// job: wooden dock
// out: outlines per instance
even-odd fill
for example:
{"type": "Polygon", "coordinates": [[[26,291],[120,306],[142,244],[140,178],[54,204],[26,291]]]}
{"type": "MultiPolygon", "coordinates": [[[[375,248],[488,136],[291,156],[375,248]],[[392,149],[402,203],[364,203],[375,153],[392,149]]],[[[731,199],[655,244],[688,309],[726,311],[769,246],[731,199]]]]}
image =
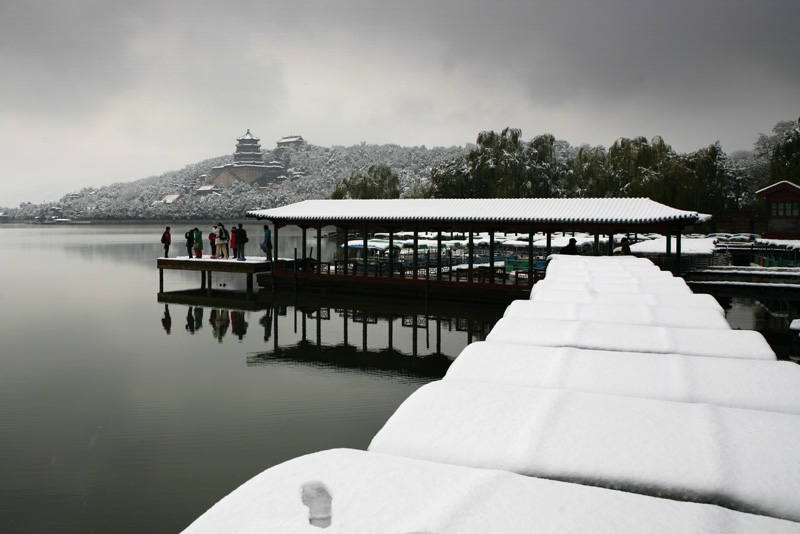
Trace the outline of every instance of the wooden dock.
{"type": "Polygon", "coordinates": [[[247,295],[251,298],[254,294],[254,275],[270,271],[273,263],[258,259],[240,261],[231,259],[185,258],[160,258],[156,261],[159,272],[159,293],[164,293],[164,270],[201,271],[201,289],[206,290],[210,296],[212,285],[212,273],[216,272],[231,273],[240,273],[247,276],[247,295]]]}

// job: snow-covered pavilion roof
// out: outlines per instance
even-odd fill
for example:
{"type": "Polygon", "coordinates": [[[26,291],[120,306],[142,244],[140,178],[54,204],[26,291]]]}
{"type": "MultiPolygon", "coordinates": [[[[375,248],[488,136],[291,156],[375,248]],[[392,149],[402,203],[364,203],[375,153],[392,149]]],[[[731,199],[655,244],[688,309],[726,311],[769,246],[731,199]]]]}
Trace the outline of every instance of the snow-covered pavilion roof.
{"type": "Polygon", "coordinates": [[[532,199],[425,199],[309,200],[276,208],[248,211],[247,216],[290,223],[295,222],[357,221],[404,222],[424,221],[435,222],[493,222],[571,224],[617,224],[621,225],[671,223],[693,224],[705,217],[697,212],[676,209],[646,198],[536,198],[532,199]]]}

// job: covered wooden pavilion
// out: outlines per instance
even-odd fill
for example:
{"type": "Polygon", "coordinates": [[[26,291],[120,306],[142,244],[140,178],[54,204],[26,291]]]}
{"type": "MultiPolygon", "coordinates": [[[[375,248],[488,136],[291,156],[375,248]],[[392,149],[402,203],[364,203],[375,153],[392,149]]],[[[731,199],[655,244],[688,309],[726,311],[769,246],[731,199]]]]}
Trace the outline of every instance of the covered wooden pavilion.
{"type": "MultiPolygon", "coordinates": [[[[304,249],[307,229],[316,229],[317,243],[314,269],[300,273],[296,267],[290,273],[277,268],[273,269],[270,284],[286,285],[281,279],[289,276],[294,286],[323,287],[360,291],[388,290],[387,281],[404,291],[423,284],[426,296],[434,288],[444,290],[454,283],[443,280],[440,269],[433,278],[427,275],[420,281],[418,245],[422,231],[438,233],[437,263],[441,264],[442,232],[460,232],[467,236],[468,281],[473,282],[474,236],[480,232],[489,232],[489,284],[461,284],[458,292],[464,294],[465,285],[491,286],[497,291],[510,290],[507,284],[499,284],[494,278],[494,234],[498,232],[534,234],[540,232],[547,236],[547,254],[551,254],[551,237],[553,233],[567,231],[584,232],[594,234],[594,254],[600,254],[600,236],[622,233],[657,233],[668,236],[677,236],[675,251],[670,250],[672,239],[665,240],[669,268],[680,264],[681,245],[680,236],[683,228],[706,220],[708,216],[690,211],[679,210],[645,198],[613,198],[591,199],[538,198],[534,199],[435,199],[309,200],[276,208],[248,211],[246,216],[273,223],[273,250],[279,251],[280,229],[289,226],[298,226],[302,231],[304,249]],[[321,254],[322,229],[327,226],[334,226],[347,235],[351,232],[359,233],[364,240],[363,253],[366,265],[369,235],[378,232],[389,233],[389,249],[393,249],[396,232],[413,232],[413,258],[410,278],[396,276],[394,268],[388,268],[386,275],[369,277],[365,267],[356,277],[345,267],[340,276],[336,270],[324,272],[321,254]]],[[[528,261],[527,290],[534,282],[533,261],[528,261]]],[[[531,241],[527,257],[533,258],[533,245],[531,241]]],[[[299,250],[299,258],[306,258],[306,250],[299,250]]]]}

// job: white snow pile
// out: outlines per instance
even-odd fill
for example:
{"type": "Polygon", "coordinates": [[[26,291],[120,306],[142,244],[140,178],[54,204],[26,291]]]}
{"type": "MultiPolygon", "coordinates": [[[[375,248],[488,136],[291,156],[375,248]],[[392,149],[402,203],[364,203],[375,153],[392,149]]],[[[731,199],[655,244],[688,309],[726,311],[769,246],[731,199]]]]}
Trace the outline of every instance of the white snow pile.
{"type": "Polygon", "coordinates": [[[691,294],[691,290],[682,278],[661,279],[657,284],[646,279],[641,280],[636,278],[604,283],[592,281],[581,282],[564,279],[551,279],[546,276],[544,280],[538,282],[533,286],[531,300],[538,291],[566,290],[597,294],[610,293],[643,293],[658,294],[662,293],[679,294],[691,294]]]}
{"type": "Polygon", "coordinates": [[[371,442],[368,450],[423,460],[481,468],[498,469],[536,477],[575,482],[669,498],[722,505],[732,509],[800,522],[800,416],[796,415],[697,404],[559,390],[446,380],[427,384],[408,397],[371,442]]]}
{"type": "Polygon", "coordinates": [[[610,322],[634,325],[718,329],[731,329],[722,310],[712,310],[695,306],[658,306],[586,303],[564,302],[551,302],[518,300],[511,303],[505,311],[505,317],[515,317],[535,321],[546,319],[595,322],[605,323],[610,322]]]}
{"type": "Polygon", "coordinates": [[[754,331],[631,325],[619,323],[606,323],[579,321],[564,321],[539,319],[534,322],[528,319],[517,317],[502,317],[486,337],[486,341],[557,347],[572,347],[598,350],[689,355],[728,358],[742,358],[776,360],[776,355],[762,335],[754,331]]]}
{"type": "Polygon", "coordinates": [[[712,296],[693,294],[682,280],[660,272],[649,260],[629,256],[589,257],[554,255],[544,281],[536,284],[529,300],[512,303],[484,341],[469,345],[451,366],[443,380],[425,385],[407,399],[372,440],[368,451],[334,450],[301,457],[266,470],[229,495],[191,525],[185,533],[317,532],[320,527],[332,532],[462,533],[495,532],[591,533],[754,532],[800,532],[800,366],[779,361],[760,333],[730,329],[721,307],[712,296]]]}
{"type": "MultiPolygon", "coordinates": [[[[557,288],[553,287],[547,288],[543,287],[531,292],[530,300],[546,302],[565,302],[598,303],[630,305],[639,304],[650,306],[697,306],[721,310],[722,308],[713,296],[706,294],[697,294],[680,292],[674,293],[651,293],[647,292],[637,293],[630,292],[622,293],[586,291],[557,288]]],[[[533,288],[542,283],[538,282],[533,288]]]]}
{"type": "Polygon", "coordinates": [[[223,499],[185,530],[184,534],[276,533],[285,534],[308,533],[404,534],[419,533],[443,534],[518,533],[558,534],[569,533],[615,534],[641,532],[652,534],[671,534],[678,532],[745,534],[764,532],[775,534],[796,534],[800,529],[796,523],[733,511],[714,506],[662,499],[599,488],[522,476],[510,472],[454,466],[350,449],[334,449],[296,458],[262,472],[223,499]]]}
{"type": "Polygon", "coordinates": [[[655,273],[660,272],[659,268],[648,259],[631,256],[586,256],[554,254],[548,257],[549,262],[547,270],[549,276],[553,272],[569,271],[574,272],[598,274],[619,273],[633,274],[646,272],[655,273]]]}
{"type": "MultiPolygon", "coordinates": [[[[716,247],[716,238],[681,238],[681,254],[692,255],[711,255],[714,251],[716,247]]],[[[631,250],[632,254],[664,254],[667,246],[666,236],[659,238],[638,242],[631,245],[631,250]]],[[[673,254],[677,252],[677,238],[671,236],[671,250],[673,254]]]]}
{"type": "Polygon", "coordinates": [[[564,347],[546,347],[487,342],[475,342],[465,348],[450,366],[444,380],[487,382],[517,386],[557,389],[715,405],[795,414],[800,415],[800,366],[792,362],[725,358],[706,358],[674,354],[650,354],[589,350],[564,347]]]}

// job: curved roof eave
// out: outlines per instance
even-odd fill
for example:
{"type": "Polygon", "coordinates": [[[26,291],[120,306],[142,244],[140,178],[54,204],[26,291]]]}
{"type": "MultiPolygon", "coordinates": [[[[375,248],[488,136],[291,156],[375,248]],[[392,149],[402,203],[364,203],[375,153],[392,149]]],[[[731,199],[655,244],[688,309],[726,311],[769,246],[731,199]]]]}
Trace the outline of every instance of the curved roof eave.
{"type": "Polygon", "coordinates": [[[637,225],[679,222],[691,224],[709,217],[695,212],[678,210],[645,198],[627,199],[419,199],[385,200],[311,200],[271,209],[247,211],[247,216],[289,223],[310,222],[376,222],[409,223],[417,221],[463,223],[473,222],[488,223],[579,224],[633,224],[637,225]]]}

